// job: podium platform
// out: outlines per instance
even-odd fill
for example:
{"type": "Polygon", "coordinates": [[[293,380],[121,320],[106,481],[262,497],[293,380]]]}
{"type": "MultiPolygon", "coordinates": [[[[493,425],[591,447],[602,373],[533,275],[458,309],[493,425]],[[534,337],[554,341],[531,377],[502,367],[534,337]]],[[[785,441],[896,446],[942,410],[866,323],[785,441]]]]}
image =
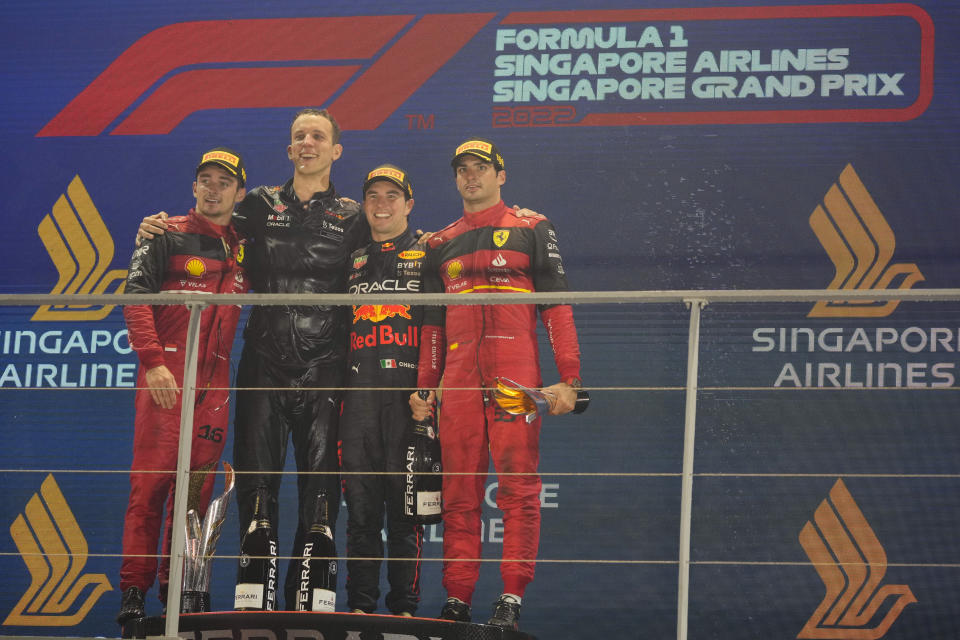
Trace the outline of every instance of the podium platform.
{"type": "MultiPolygon", "coordinates": [[[[471,640],[537,640],[532,635],[483,624],[465,623],[427,618],[370,614],[298,612],[229,611],[191,614],[181,614],[179,621],[179,637],[196,640],[471,640]]],[[[123,638],[142,638],[164,635],[165,617],[159,616],[130,620],[123,627],[123,638]]]]}

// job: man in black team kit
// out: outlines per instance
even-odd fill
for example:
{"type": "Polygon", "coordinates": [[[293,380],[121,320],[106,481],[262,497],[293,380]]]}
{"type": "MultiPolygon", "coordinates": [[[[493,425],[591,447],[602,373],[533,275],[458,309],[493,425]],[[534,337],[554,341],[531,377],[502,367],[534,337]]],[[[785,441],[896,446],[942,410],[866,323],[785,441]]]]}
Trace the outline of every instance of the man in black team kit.
{"type": "MultiPolygon", "coordinates": [[[[246,527],[252,519],[256,491],[261,485],[270,488],[272,522],[277,523],[276,501],[282,476],[272,473],[283,470],[288,439],[292,437],[297,470],[303,472],[337,472],[339,392],[332,390],[343,386],[347,338],[344,306],[255,306],[244,331],[245,343],[238,369],[234,449],[240,526],[246,527]]],[[[288,156],[294,167],[294,177],[281,187],[257,187],[243,200],[238,213],[246,219],[239,227],[251,242],[251,280],[257,293],[344,293],[349,254],[368,240],[367,224],[357,205],[339,200],[330,178],[331,166],[342,154],[339,126],[327,111],[309,110],[299,112],[293,121],[288,156]]],[[[285,584],[286,608],[295,609],[299,574],[298,559],[306,531],[315,517],[312,512],[319,489],[327,490],[330,525],[334,526],[339,504],[339,476],[332,473],[298,475],[299,520],[285,584]]]]}
{"type": "MultiPolygon", "coordinates": [[[[404,475],[386,475],[382,472],[402,472],[405,468],[406,437],[411,419],[407,398],[416,381],[422,308],[403,304],[374,304],[353,306],[347,386],[341,419],[342,461],[347,507],[347,554],[349,558],[383,558],[385,549],[381,535],[386,512],[387,547],[391,561],[386,564],[390,590],[386,597],[386,609],[397,615],[414,615],[419,602],[419,566],[423,528],[404,517],[404,475]],[[410,557],[410,562],[396,560],[410,557]]],[[[425,253],[406,223],[413,206],[412,185],[405,171],[393,165],[382,165],[369,172],[363,184],[362,207],[371,230],[372,243],[352,254],[348,285],[350,293],[418,293],[420,280],[425,253]]],[[[356,613],[374,613],[378,605],[381,560],[347,560],[348,609],[356,613]]]]}
{"type": "MultiPolygon", "coordinates": [[[[241,533],[251,522],[258,487],[269,489],[271,522],[277,531],[277,500],[287,443],[292,438],[298,472],[328,472],[298,475],[299,519],[285,584],[286,608],[295,609],[299,574],[298,565],[305,534],[314,518],[315,498],[320,489],[327,491],[331,527],[335,525],[340,495],[337,457],[339,394],[335,389],[343,386],[347,345],[345,307],[305,306],[255,306],[244,331],[245,343],[238,368],[234,442],[234,461],[241,533]]],[[[342,154],[339,125],[327,110],[305,109],[294,117],[287,151],[295,175],[283,186],[253,188],[240,204],[234,224],[248,241],[248,274],[257,293],[344,293],[349,255],[369,240],[369,227],[357,204],[339,199],[330,178],[331,166],[342,154]]],[[[152,231],[151,225],[143,225],[141,231],[152,231]]]]}

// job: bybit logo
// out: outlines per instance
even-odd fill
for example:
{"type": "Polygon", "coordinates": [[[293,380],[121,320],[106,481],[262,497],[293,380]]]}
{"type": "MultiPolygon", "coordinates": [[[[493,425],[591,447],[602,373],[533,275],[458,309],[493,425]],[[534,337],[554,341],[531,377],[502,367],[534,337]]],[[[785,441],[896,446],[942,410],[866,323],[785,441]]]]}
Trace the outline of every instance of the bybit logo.
{"type": "MultiPolygon", "coordinates": [[[[113,293],[122,293],[125,285],[126,270],[106,270],[114,256],[114,242],[98,211],[78,175],[69,184],[66,194],[62,194],[54,205],[51,214],[46,215],[38,226],[38,233],[60,275],[50,294],[102,294],[114,281],[121,281],[113,293]]],[[[31,319],[36,321],[101,320],[109,314],[115,305],[94,306],[44,305],[39,307],[31,319]]]]}
{"type": "MultiPolygon", "coordinates": [[[[830,187],[822,204],[817,206],[808,222],[835,266],[836,274],[827,288],[835,290],[870,290],[889,289],[895,278],[902,277],[896,289],[910,289],[916,282],[925,280],[915,263],[890,263],[895,249],[895,237],[891,228],[852,166],[848,164],[842,172],[838,181],[830,187]]],[[[897,306],[900,301],[818,301],[807,317],[887,317],[897,306]]]]}
{"type": "Polygon", "coordinates": [[[907,605],[917,601],[908,585],[881,585],[887,568],[886,553],[866,519],[843,482],[839,478],[824,501],[820,504],[815,513],[815,523],[808,521],[799,534],[799,541],[825,586],[826,592],[823,600],[797,636],[802,639],[877,639],[882,637],[907,605]],[[868,627],[880,608],[891,594],[897,596],[882,619],[873,626],[868,627]]]}
{"type": "Polygon", "coordinates": [[[42,484],[40,494],[34,494],[27,504],[24,513],[18,516],[10,527],[11,535],[31,576],[31,581],[27,590],[4,621],[3,625],[38,626],[72,626],[81,622],[103,593],[113,590],[105,574],[83,573],[88,554],[87,542],[70,508],[52,475],[48,475],[42,484]],[[94,585],[83,602],[74,606],[88,585],[94,585]]]}

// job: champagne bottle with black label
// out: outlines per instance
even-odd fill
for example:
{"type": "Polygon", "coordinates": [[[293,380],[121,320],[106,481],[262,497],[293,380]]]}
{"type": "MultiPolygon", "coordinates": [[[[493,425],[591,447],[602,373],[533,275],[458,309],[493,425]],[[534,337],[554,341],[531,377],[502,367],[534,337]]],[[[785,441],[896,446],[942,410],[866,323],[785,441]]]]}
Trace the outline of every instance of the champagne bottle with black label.
{"type": "Polygon", "coordinates": [[[329,507],[326,490],[321,490],[317,495],[313,522],[306,537],[302,552],[299,586],[297,597],[297,611],[335,612],[337,571],[336,549],[329,521],[329,507]]]}
{"type": "Polygon", "coordinates": [[[269,493],[264,486],[257,490],[254,514],[249,526],[242,539],[237,582],[235,593],[235,610],[267,610],[271,611],[276,609],[277,561],[277,543],[270,523],[268,503],[269,493]]]}
{"type": "MultiPolygon", "coordinates": [[[[441,449],[433,411],[424,420],[412,422],[405,458],[406,476],[404,499],[404,514],[418,524],[435,524],[441,521],[442,502],[441,498],[442,476],[441,449]]],[[[428,392],[424,390],[419,390],[420,397],[426,399],[428,392]]]]}

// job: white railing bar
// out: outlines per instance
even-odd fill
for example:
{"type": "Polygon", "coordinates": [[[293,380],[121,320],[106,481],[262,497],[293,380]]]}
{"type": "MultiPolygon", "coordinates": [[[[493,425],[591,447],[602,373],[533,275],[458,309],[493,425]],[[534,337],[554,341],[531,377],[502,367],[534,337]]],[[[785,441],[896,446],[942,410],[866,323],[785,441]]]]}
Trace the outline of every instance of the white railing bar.
{"type": "Polygon", "coordinates": [[[168,637],[177,637],[178,633],[182,585],[183,566],[186,536],[185,526],[190,480],[190,469],[194,416],[194,412],[199,341],[198,336],[200,328],[202,311],[206,306],[205,301],[199,304],[195,299],[188,306],[190,314],[186,338],[183,389],[181,396],[181,416],[172,525],[172,537],[170,557],[169,583],[166,607],[165,629],[164,634],[168,637]]]}
{"type": "MultiPolygon", "coordinates": [[[[932,288],[927,289],[839,290],[808,289],[732,290],[586,291],[511,293],[508,298],[496,293],[473,293],[469,295],[441,293],[302,294],[203,294],[203,301],[208,304],[267,305],[355,305],[396,303],[399,299],[405,303],[421,305],[536,304],[658,303],[687,303],[693,300],[702,300],[709,304],[720,303],[847,301],[960,301],[960,288],[932,288]]],[[[155,294],[0,294],[0,306],[37,306],[47,304],[69,305],[184,304],[196,302],[198,294],[164,293],[155,294]]]]}
{"type": "Polygon", "coordinates": [[[707,303],[702,300],[691,300],[690,307],[684,429],[684,440],[681,483],[681,502],[680,523],[677,625],[677,640],[686,640],[688,630],[690,555],[692,511],[692,501],[698,372],[698,359],[700,335],[700,321],[701,309],[707,303]]]}

